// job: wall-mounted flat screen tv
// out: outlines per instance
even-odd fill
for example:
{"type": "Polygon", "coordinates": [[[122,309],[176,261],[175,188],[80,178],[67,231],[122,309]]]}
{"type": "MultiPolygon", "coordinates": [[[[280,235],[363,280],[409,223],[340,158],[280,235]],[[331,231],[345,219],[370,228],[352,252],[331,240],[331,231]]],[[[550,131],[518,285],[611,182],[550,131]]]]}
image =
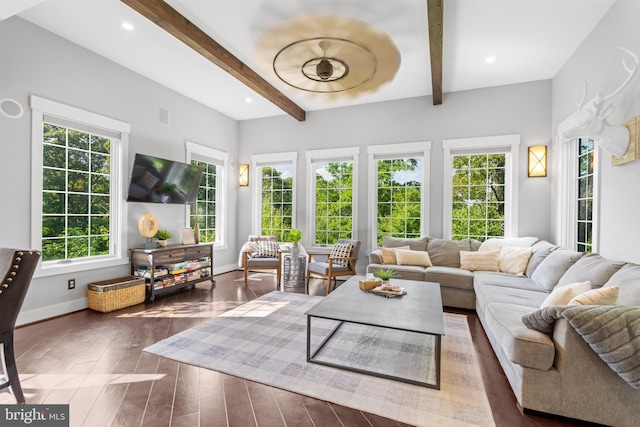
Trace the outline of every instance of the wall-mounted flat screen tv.
{"type": "Polygon", "coordinates": [[[136,154],[133,166],[127,199],[130,202],[139,202],[173,204],[190,204],[196,201],[203,168],[188,164],[142,154],[136,154]]]}

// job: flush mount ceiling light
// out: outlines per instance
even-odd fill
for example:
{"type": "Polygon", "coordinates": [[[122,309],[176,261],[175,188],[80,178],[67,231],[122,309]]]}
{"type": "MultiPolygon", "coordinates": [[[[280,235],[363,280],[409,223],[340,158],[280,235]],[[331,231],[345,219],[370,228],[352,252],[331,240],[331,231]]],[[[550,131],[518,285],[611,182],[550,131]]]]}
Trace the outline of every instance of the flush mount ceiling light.
{"type": "Polygon", "coordinates": [[[399,67],[400,55],[393,41],[385,34],[363,23],[342,17],[314,16],[307,16],[294,20],[270,30],[259,39],[256,45],[257,62],[263,73],[269,74],[290,86],[311,95],[322,96],[326,99],[333,99],[337,96],[344,97],[353,97],[372,92],[393,79],[399,67]]]}

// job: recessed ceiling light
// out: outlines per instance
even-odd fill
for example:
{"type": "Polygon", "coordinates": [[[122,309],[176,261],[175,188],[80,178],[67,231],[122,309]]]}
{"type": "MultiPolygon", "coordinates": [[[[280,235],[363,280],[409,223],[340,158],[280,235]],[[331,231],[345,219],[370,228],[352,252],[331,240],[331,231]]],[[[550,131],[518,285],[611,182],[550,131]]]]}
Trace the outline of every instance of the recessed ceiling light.
{"type": "Polygon", "coordinates": [[[246,97],[245,100],[247,103],[251,103],[252,102],[252,98],[248,97],[246,97]]]}
{"type": "Polygon", "coordinates": [[[121,25],[125,30],[132,31],[134,28],[132,24],[128,22],[123,22],[121,25]]]}
{"type": "Polygon", "coordinates": [[[485,62],[487,63],[491,63],[495,62],[496,59],[495,56],[490,56],[486,58],[485,62]]]}

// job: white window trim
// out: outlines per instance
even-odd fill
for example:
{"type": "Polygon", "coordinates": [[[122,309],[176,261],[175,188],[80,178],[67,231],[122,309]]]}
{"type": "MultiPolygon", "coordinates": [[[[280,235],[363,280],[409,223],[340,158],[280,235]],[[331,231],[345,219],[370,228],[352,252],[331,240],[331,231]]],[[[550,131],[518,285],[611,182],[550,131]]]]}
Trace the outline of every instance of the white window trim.
{"type": "Polygon", "coordinates": [[[452,234],[452,175],[453,171],[452,162],[452,153],[457,154],[466,150],[477,152],[487,149],[505,148],[506,157],[505,180],[505,237],[518,237],[518,206],[519,170],[519,147],[521,140],[520,134],[456,139],[443,140],[444,163],[443,188],[443,238],[451,238],[452,234]]]}
{"type": "MultiPolygon", "coordinates": [[[[377,197],[377,172],[377,156],[400,156],[420,153],[423,160],[422,183],[421,189],[422,195],[421,212],[420,216],[421,224],[421,236],[428,236],[430,230],[428,217],[430,197],[430,164],[432,141],[415,142],[392,144],[372,145],[367,147],[368,161],[368,182],[372,183],[368,187],[368,206],[376,207],[378,202],[377,197]]],[[[377,209],[371,208],[368,218],[368,228],[370,232],[369,240],[370,244],[370,250],[375,249],[377,240],[377,226],[378,222],[377,213],[377,209]]]]}
{"type": "Polygon", "coordinates": [[[34,95],[30,95],[29,102],[32,113],[32,164],[31,207],[31,247],[42,249],[42,166],[43,158],[42,147],[44,114],[62,118],[94,127],[120,133],[119,143],[113,149],[111,155],[111,168],[113,174],[120,177],[120,184],[114,188],[114,199],[112,203],[119,215],[111,215],[111,222],[110,226],[114,230],[112,242],[114,255],[106,256],[95,256],[87,259],[67,260],[44,262],[40,261],[33,277],[42,277],[96,269],[126,264],[129,262],[127,252],[127,230],[125,224],[127,217],[127,205],[124,198],[126,193],[128,162],[128,142],[130,127],[128,123],[34,95]]]}
{"type": "MultiPolygon", "coordinates": [[[[556,227],[556,234],[559,245],[577,251],[578,237],[577,229],[578,213],[578,183],[578,149],[579,139],[575,138],[565,142],[558,136],[556,141],[559,145],[560,181],[559,190],[557,194],[556,213],[558,220],[556,227]]],[[[593,175],[592,228],[592,252],[599,253],[600,229],[600,171],[602,158],[605,154],[598,144],[594,144],[594,153],[595,157],[593,175]]],[[[559,130],[563,127],[561,123],[559,130]]]]}
{"type": "Polygon", "coordinates": [[[256,154],[251,156],[251,168],[255,177],[250,179],[255,183],[252,187],[251,193],[252,203],[251,213],[252,221],[251,227],[252,233],[257,235],[261,234],[261,204],[262,186],[257,184],[262,182],[262,167],[274,165],[291,164],[293,168],[292,177],[292,227],[297,227],[296,213],[297,209],[296,197],[297,177],[297,166],[298,152],[282,152],[280,153],[256,154]]]}
{"type": "MultiPolygon", "coordinates": [[[[185,141],[186,157],[186,163],[190,164],[193,159],[193,155],[205,157],[222,162],[222,167],[216,169],[216,177],[217,181],[216,186],[216,240],[213,246],[218,249],[225,249],[228,247],[227,238],[225,231],[227,227],[224,226],[226,223],[228,208],[226,201],[228,200],[226,193],[227,183],[227,176],[231,175],[229,171],[229,153],[189,141],[185,141]]],[[[185,206],[185,227],[190,227],[190,213],[191,205],[185,206]]]]}
{"type": "MultiPolygon", "coordinates": [[[[346,147],[348,148],[310,150],[306,151],[307,189],[307,208],[308,214],[307,223],[309,230],[309,240],[316,240],[311,236],[315,236],[315,203],[316,198],[315,187],[315,171],[312,163],[320,161],[342,161],[348,159],[353,161],[352,180],[352,239],[359,240],[357,235],[358,225],[358,169],[359,147],[346,147]]],[[[307,243],[313,250],[320,251],[328,247],[325,245],[318,245],[307,240],[307,243]]]]}

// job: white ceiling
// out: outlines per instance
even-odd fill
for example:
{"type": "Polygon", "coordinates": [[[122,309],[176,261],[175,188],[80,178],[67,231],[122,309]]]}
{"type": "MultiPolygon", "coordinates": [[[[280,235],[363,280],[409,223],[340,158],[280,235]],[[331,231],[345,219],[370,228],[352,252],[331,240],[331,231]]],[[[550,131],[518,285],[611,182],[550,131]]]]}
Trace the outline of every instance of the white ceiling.
{"type": "MultiPolygon", "coordinates": [[[[451,92],[552,78],[616,0],[444,0],[443,92],[446,105],[446,93],[451,92]],[[495,56],[495,63],[486,63],[487,56],[495,56]]],[[[15,14],[27,20],[237,120],[242,120],[284,114],[281,110],[193,51],[181,42],[118,0],[0,0],[0,18],[5,19],[15,14]],[[132,23],[134,31],[126,31],[120,26],[124,22],[132,23]]],[[[352,100],[327,102],[304,94],[278,81],[269,81],[306,111],[429,95],[431,89],[426,0],[165,0],[174,8],[250,67],[258,71],[253,48],[255,41],[266,31],[293,18],[309,14],[346,16],[364,22],[386,33],[393,39],[401,54],[401,65],[393,81],[375,93],[352,100]]]]}

